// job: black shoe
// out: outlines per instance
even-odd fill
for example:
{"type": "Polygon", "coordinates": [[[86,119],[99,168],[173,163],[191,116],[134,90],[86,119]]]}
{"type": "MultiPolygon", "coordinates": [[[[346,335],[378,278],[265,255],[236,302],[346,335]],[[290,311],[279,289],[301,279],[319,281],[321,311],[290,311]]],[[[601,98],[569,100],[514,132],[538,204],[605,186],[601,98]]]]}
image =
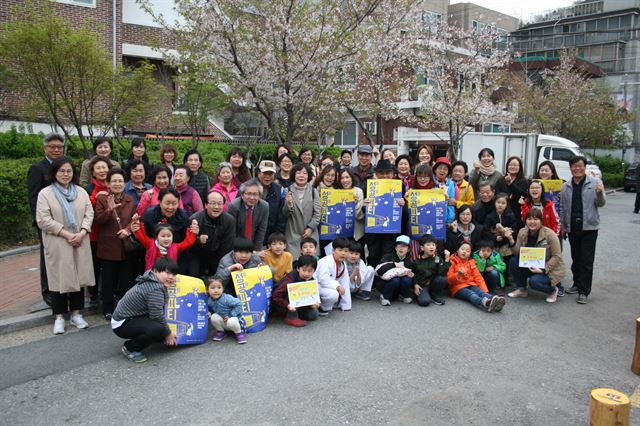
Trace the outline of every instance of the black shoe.
{"type": "Polygon", "coordinates": [[[565,293],[568,294],[575,294],[579,292],[578,286],[574,285],[568,289],[565,289],[565,293]]]}
{"type": "Polygon", "coordinates": [[[583,294],[579,294],[577,299],[577,303],[580,304],[586,304],[588,303],[587,298],[588,298],[587,295],[583,294]]]}
{"type": "Polygon", "coordinates": [[[329,315],[329,311],[326,311],[321,308],[318,308],[318,312],[320,316],[327,316],[329,315]]]}
{"type": "Polygon", "coordinates": [[[437,297],[433,297],[432,295],[432,302],[437,305],[444,305],[445,303],[444,299],[442,299],[437,297]]]}
{"type": "Polygon", "coordinates": [[[112,318],[112,314],[111,313],[108,313],[104,314],[105,321],[106,320],[110,322],[112,318]]]}

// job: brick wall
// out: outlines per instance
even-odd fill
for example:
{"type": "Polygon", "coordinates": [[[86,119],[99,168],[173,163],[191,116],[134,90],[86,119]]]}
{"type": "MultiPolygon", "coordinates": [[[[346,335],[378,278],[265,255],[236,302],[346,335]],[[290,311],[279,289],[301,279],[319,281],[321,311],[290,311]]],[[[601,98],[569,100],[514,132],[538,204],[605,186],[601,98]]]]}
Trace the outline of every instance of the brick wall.
{"type": "MultiPolygon", "coordinates": [[[[113,54],[113,8],[112,0],[97,0],[95,8],[52,2],[50,3],[54,10],[77,27],[86,24],[91,28],[95,28],[98,35],[100,45],[108,51],[110,56],[113,54]]],[[[175,41],[171,33],[160,28],[122,23],[122,0],[117,0],[116,17],[116,59],[121,65],[122,61],[122,43],[157,46],[171,48],[175,45],[175,41]]],[[[4,87],[0,87],[0,119],[14,119],[30,121],[34,120],[34,114],[36,121],[46,121],[46,115],[44,111],[27,114],[23,100],[27,94],[11,91],[4,87]]],[[[12,14],[12,9],[25,4],[25,0],[0,0],[0,25],[9,20],[12,14]]],[[[170,112],[172,106],[170,101],[161,106],[170,112]]],[[[147,125],[150,123],[141,123],[140,125],[147,125]]]]}

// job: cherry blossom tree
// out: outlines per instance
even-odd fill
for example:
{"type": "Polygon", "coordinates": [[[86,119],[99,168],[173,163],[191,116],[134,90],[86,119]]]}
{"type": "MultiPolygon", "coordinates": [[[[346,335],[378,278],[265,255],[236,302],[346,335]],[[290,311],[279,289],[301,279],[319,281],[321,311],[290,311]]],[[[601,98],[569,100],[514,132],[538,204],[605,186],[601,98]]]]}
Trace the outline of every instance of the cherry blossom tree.
{"type": "Polygon", "coordinates": [[[575,54],[570,51],[561,55],[559,66],[554,69],[546,69],[539,73],[539,80],[534,81],[524,72],[511,73],[508,80],[509,93],[508,98],[518,107],[518,124],[526,131],[554,134],[568,138],[578,143],[595,146],[611,140],[621,124],[630,121],[633,115],[617,105],[610,91],[598,83],[596,79],[589,78],[588,74],[577,64],[575,54]]]}
{"type": "Polygon", "coordinates": [[[476,126],[489,122],[510,123],[513,118],[506,105],[492,100],[492,96],[500,87],[500,70],[508,63],[509,55],[507,51],[496,47],[501,35],[490,26],[479,32],[467,31],[443,22],[436,26],[417,25],[411,32],[412,54],[412,67],[423,76],[424,83],[416,88],[417,97],[421,104],[421,108],[411,111],[401,111],[401,116],[406,120],[419,126],[433,129],[442,128],[448,133],[449,151],[450,158],[455,158],[461,138],[476,126]]]}
{"type": "Polygon", "coordinates": [[[252,105],[264,118],[273,138],[278,143],[291,143],[299,138],[322,117],[332,116],[339,107],[335,100],[330,82],[332,73],[338,65],[346,62],[360,49],[361,28],[376,10],[381,0],[363,0],[352,2],[336,0],[317,1],[279,0],[268,1],[250,0],[177,0],[177,9],[185,21],[177,28],[182,37],[182,54],[199,63],[200,70],[207,68],[214,80],[222,77],[229,95],[237,103],[244,106],[252,105]]]}

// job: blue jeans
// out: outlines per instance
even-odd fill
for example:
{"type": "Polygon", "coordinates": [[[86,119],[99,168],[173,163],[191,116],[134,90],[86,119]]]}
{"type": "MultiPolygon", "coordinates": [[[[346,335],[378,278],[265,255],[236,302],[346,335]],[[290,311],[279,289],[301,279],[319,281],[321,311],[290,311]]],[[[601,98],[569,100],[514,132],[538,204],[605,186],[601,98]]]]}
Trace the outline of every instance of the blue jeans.
{"type": "Polygon", "coordinates": [[[385,282],[382,292],[384,299],[391,301],[395,299],[399,294],[404,298],[411,297],[411,289],[413,281],[412,278],[405,276],[401,277],[397,277],[385,282]]]}
{"type": "Polygon", "coordinates": [[[486,308],[482,302],[486,299],[491,299],[493,296],[490,294],[484,292],[483,290],[476,286],[470,286],[461,289],[455,294],[455,298],[468,301],[473,304],[481,307],[486,308]]]}
{"type": "Polygon", "coordinates": [[[519,258],[515,256],[509,261],[509,269],[511,276],[512,276],[517,288],[525,291],[527,287],[527,277],[529,280],[529,286],[533,289],[548,294],[553,293],[555,287],[551,285],[548,275],[541,273],[534,273],[529,270],[529,268],[523,268],[518,266],[519,262],[519,258]]]}

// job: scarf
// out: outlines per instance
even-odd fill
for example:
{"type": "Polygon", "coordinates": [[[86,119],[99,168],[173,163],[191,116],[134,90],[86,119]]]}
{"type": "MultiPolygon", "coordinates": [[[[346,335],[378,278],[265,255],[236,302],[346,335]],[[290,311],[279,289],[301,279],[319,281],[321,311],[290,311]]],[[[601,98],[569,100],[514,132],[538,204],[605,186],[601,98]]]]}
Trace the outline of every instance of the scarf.
{"type": "Polygon", "coordinates": [[[155,244],[158,249],[160,252],[162,256],[166,256],[168,251],[168,248],[164,247],[159,244],[158,240],[155,240],[155,244]]]}
{"type": "Polygon", "coordinates": [[[491,164],[490,166],[486,167],[481,164],[480,165],[480,173],[485,176],[489,176],[493,174],[496,170],[495,165],[491,164]]]}
{"type": "Polygon", "coordinates": [[[475,224],[471,223],[469,225],[469,230],[464,230],[462,223],[458,225],[458,230],[463,237],[463,238],[465,242],[469,242],[471,241],[470,237],[473,232],[475,228],[475,224]]]}
{"type": "Polygon", "coordinates": [[[76,200],[78,194],[76,184],[70,183],[67,189],[61,186],[58,182],[54,182],[52,185],[55,196],[63,210],[65,223],[70,230],[74,233],[78,232],[78,227],[76,220],[74,207],[72,203],[76,200]]]}

